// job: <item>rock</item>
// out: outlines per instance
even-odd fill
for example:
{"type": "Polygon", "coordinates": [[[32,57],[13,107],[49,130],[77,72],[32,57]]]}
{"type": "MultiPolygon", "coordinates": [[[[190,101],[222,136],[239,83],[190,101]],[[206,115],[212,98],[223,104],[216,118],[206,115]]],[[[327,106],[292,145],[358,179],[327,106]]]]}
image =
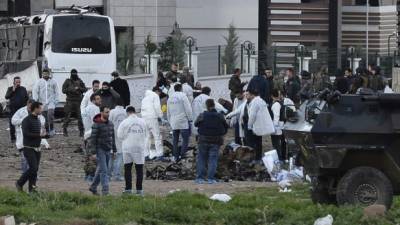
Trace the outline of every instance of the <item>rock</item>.
{"type": "Polygon", "coordinates": [[[375,204],[377,205],[372,205],[365,208],[363,214],[364,214],[363,218],[365,219],[369,219],[379,217],[383,217],[387,211],[386,206],[382,205],[381,205],[375,204]]]}
{"type": "Polygon", "coordinates": [[[15,220],[14,216],[3,216],[5,217],[0,217],[0,225],[15,225],[15,220]]]}

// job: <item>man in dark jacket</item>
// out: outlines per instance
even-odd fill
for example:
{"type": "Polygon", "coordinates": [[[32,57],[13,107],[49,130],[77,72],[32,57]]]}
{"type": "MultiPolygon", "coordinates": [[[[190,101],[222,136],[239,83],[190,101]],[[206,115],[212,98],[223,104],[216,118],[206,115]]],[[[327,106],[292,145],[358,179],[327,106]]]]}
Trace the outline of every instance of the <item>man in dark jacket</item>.
{"type": "Polygon", "coordinates": [[[247,90],[248,92],[252,92],[251,91],[259,93],[259,96],[267,103],[268,103],[269,93],[270,93],[268,81],[263,71],[262,74],[261,74],[254,76],[253,77],[250,81],[249,85],[248,85],[247,90]]]}
{"type": "Polygon", "coordinates": [[[180,74],[179,75],[178,69],[178,65],[174,63],[171,66],[171,70],[166,74],[166,78],[168,83],[172,83],[177,80],[180,74]]]}
{"type": "Polygon", "coordinates": [[[130,105],[130,93],[129,86],[126,80],[125,80],[121,78],[120,77],[118,72],[114,72],[110,75],[112,75],[113,79],[110,84],[111,87],[119,94],[121,99],[123,102],[123,106],[125,107],[129,105],[130,105]]]}
{"type": "Polygon", "coordinates": [[[10,107],[9,122],[10,134],[11,142],[15,142],[16,138],[15,133],[15,128],[11,123],[11,119],[15,113],[19,109],[25,106],[29,98],[28,94],[25,87],[21,86],[21,78],[19,77],[14,77],[13,86],[9,87],[7,90],[5,97],[6,100],[9,100],[9,109],[10,107]]]}
{"type": "Polygon", "coordinates": [[[62,91],[66,96],[66,103],[64,107],[64,111],[65,115],[63,126],[63,132],[64,136],[68,137],[68,131],[67,129],[70,122],[70,118],[72,113],[76,114],[78,121],[78,126],[80,133],[79,132],[80,137],[83,137],[84,131],[83,123],[82,122],[80,105],[83,97],[83,93],[86,92],[86,87],[83,81],[79,78],[78,73],[76,69],[72,69],[70,78],[66,79],[62,87],[62,91]]]}
{"type": "Polygon", "coordinates": [[[23,151],[24,156],[29,166],[29,170],[25,171],[16,183],[16,187],[18,191],[23,191],[23,187],[28,180],[29,182],[29,192],[35,192],[36,188],[37,174],[41,157],[40,146],[42,138],[48,138],[48,135],[42,132],[41,127],[41,123],[39,117],[42,112],[42,104],[38,102],[33,102],[31,105],[31,113],[22,121],[23,143],[24,146],[23,151]]]}
{"type": "Polygon", "coordinates": [[[96,92],[96,93],[100,95],[102,100],[102,104],[103,106],[107,106],[108,108],[113,109],[116,107],[116,103],[120,101],[120,95],[112,88],[111,88],[109,83],[107,82],[103,82],[102,84],[102,88],[96,92]]]}
{"type": "Polygon", "coordinates": [[[379,91],[383,91],[385,87],[385,84],[383,76],[380,73],[380,69],[378,66],[374,66],[370,69],[370,73],[371,73],[368,79],[368,88],[369,88],[376,92],[379,91]]]}
{"type": "Polygon", "coordinates": [[[300,78],[294,74],[294,72],[292,68],[288,68],[286,71],[286,76],[287,74],[288,79],[285,85],[285,93],[288,98],[290,98],[297,106],[300,102],[300,97],[299,92],[301,88],[301,85],[300,78]]]}
{"type": "Polygon", "coordinates": [[[348,92],[349,90],[348,80],[341,71],[342,70],[339,70],[336,75],[336,77],[334,83],[334,90],[338,90],[340,93],[344,94],[348,92]]]}
{"type": "Polygon", "coordinates": [[[238,94],[242,93],[243,89],[243,87],[248,83],[246,82],[241,82],[240,76],[241,74],[241,70],[238,68],[237,67],[234,71],[234,73],[230,79],[229,81],[229,85],[230,95],[232,103],[233,105],[234,100],[238,94]]]}
{"type": "Polygon", "coordinates": [[[267,102],[269,106],[269,109],[271,106],[273,101],[272,100],[272,91],[274,88],[274,76],[272,72],[272,69],[268,67],[268,68],[265,69],[265,73],[267,81],[268,86],[267,89],[268,93],[267,94],[267,102]]]}
{"type": "Polygon", "coordinates": [[[109,167],[108,167],[111,156],[111,150],[113,153],[113,158],[117,151],[115,143],[114,126],[112,122],[109,119],[110,108],[103,106],[100,109],[100,114],[96,115],[93,120],[94,122],[91,135],[89,142],[89,150],[92,155],[91,159],[96,158],[97,166],[95,175],[94,180],[89,189],[94,195],[97,195],[97,187],[101,181],[102,189],[102,195],[109,195],[109,180],[108,173],[109,167]]]}
{"type": "Polygon", "coordinates": [[[229,127],[223,115],[217,112],[215,108],[215,104],[213,99],[208,99],[206,102],[207,111],[200,114],[195,122],[195,126],[198,127],[199,138],[198,139],[198,144],[199,152],[197,156],[197,176],[195,182],[199,184],[204,183],[206,172],[206,167],[208,167],[207,179],[209,184],[213,184],[217,182],[214,177],[217,168],[219,149],[221,145],[223,145],[224,140],[224,136],[227,132],[228,127],[229,127]]]}

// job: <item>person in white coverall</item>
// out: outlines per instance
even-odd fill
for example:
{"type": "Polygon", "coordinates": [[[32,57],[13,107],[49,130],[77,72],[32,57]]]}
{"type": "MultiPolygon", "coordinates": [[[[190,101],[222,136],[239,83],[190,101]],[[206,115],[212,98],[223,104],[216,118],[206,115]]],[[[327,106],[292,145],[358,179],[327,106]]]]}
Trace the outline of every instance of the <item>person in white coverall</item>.
{"type": "Polygon", "coordinates": [[[122,148],[122,141],[117,138],[117,135],[118,129],[123,120],[127,119],[127,114],[125,109],[124,108],[123,104],[124,104],[122,100],[118,100],[116,107],[110,111],[110,115],[109,120],[113,123],[114,127],[114,132],[116,143],[117,152],[115,158],[109,161],[110,162],[109,169],[110,167],[109,174],[109,178],[114,177],[114,181],[122,181],[124,180],[121,174],[122,164],[123,159],[122,148]]]}
{"type": "Polygon", "coordinates": [[[145,96],[141,103],[141,116],[145,121],[148,127],[150,134],[153,136],[155,144],[155,152],[151,147],[151,139],[149,134],[148,140],[146,142],[146,148],[149,152],[149,158],[151,159],[163,156],[164,151],[163,150],[162,137],[160,132],[159,121],[162,119],[163,115],[161,108],[160,97],[161,91],[158,87],[154,87],[152,91],[146,89],[145,96]]]}
{"type": "Polygon", "coordinates": [[[191,124],[193,120],[192,107],[191,109],[190,103],[186,95],[182,91],[182,85],[177,83],[174,87],[175,93],[169,96],[167,103],[167,117],[171,127],[173,131],[173,152],[174,160],[178,161],[184,157],[188,148],[189,140],[191,133],[191,124]],[[179,140],[179,136],[182,136],[182,145],[180,151],[178,146],[179,140]]]}
{"type": "Polygon", "coordinates": [[[81,115],[82,113],[82,111],[89,105],[91,101],[90,98],[92,95],[92,94],[96,93],[97,89],[98,91],[100,87],[100,81],[98,80],[93,80],[92,83],[92,88],[88,90],[84,93],[83,99],[82,99],[80,107],[81,111],[81,115]]]}
{"type": "Polygon", "coordinates": [[[145,140],[149,134],[148,129],[146,123],[144,119],[140,118],[135,115],[136,111],[134,107],[128,106],[126,110],[128,116],[120,125],[118,129],[117,136],[120,141],[122,141],[122,149],[124,166],[125,182],[125,189],[123,193],[128,194],[132,194],[132,167],[135,163],[136,177],[136,194],[143,196],[143,172],[145,160],[146,143],[145,140]]]}
{"type": "Polygon", "coordinates": [[[245,134],[246,144],[251,147],[255,150],[255,163],[262,163],[262,136],[269,135],[275,132],[275,130],[270,114],[268,110],[268,106],[265,102],[259,95],[258,90],[249,90],[248,101],[249,102],[245,110],[247,109],[243,119],[247,121],[247,126],[245,129],[245,134]]]}
{"type": "Polygon", "coordinates": [[[91,135],[91,131],[93,124],[93,119],[96,115],[100,113],[101,99],[100,95],[98,94],[92,94],[90,97],[90,101],[86,107],[82,109],[81,107],[81,115],[85,133],[84,137],[85,142],[91,135]]]}
{"type": "MultiPolygon", "coordinates": [[[[22,129],[21,124],[22,126],[22,121],[27,117],[30,111],[31,104],[35,101],[31,99],[28,101],[26,106],[19,109],[13,116],[11,120],[12,126],[13,124],[16,128],[16,147],[19,152],[20,152],[21,160],[21,167],[22,173],[26,172],[28,169],[28,165],[24,155],[22,151],[24,147],[23,142],[23,136],[22,129]]],[[[43,131],[45,128],[45,118],[41,115],[37,116],[39,117],[43,131]]],[[[41,144],[48,148],[50,147],[46,139],[42,139],[41,144]]]]}
{"type": "MultiPolygon", "coordinates": [[[[202,89],[202,93],[193,100],[192,105],[193,113],[193,117],[194,121],[196,120],[199,115],[205,111],[207,111],[206,105],[206,101],[212,97],[210,97],[211,89],[208,87],[203,87],[202,89]]],[[[228,112],[223,106],[216,101],[214,101],[215,103],[215,109],[219,112],[224,114],[228,112]]],[[[194,127],[193,132],[196,135],[198,135],[197,129],[198,128],[194,127]]]]}
{"type": "Polygon", "coordinates": [[[193,89],[187,82],[187,78],[183,76],[180,78],[180,82],[182,85],[182,92],[185,93],[188,98],[190,103],[192,103],[194,99],[193,96],[193,89]]]}
{"type": "Polygon", "coordinates": [[[54,112],[55,108],[58,103],[59,93],[59,89],[57,84],[55,80],[50,77],[50,72],[48,69],[44,69],[42,73],[42,78],[37,81],[34,86],[32,92],[32,96],[33,100],[37,101],[43,104],[43,111],[42,113],[46,120],[46,124],[45,125],[47,133],[51,136],[55,136],[54,123],[54,112]]]}

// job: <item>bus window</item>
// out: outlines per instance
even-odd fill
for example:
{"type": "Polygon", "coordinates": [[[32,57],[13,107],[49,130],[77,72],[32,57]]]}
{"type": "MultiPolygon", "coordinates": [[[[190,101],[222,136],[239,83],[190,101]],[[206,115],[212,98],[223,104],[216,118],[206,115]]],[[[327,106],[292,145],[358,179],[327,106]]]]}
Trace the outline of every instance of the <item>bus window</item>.
{"type": "Polygon", "coordinates": [[[69,15],[67,16],[56,16],[53,18],[52,37],[52,51],[56,53],[88,54],[104,54],[111,53],[111,42],[110,25],[107,18],[82,15],[69,15]]]}

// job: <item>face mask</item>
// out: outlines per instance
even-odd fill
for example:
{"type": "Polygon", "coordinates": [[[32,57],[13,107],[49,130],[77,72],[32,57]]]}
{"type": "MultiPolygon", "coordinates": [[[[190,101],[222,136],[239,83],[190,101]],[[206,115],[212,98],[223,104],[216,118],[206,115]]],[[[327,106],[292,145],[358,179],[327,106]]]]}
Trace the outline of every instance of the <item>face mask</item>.
{"type": "Polygon", "coordinates": [[[72,74],[71,77],[71,79],[76,80],[78,79],[78,75],[76,74],[72,74]]]}

